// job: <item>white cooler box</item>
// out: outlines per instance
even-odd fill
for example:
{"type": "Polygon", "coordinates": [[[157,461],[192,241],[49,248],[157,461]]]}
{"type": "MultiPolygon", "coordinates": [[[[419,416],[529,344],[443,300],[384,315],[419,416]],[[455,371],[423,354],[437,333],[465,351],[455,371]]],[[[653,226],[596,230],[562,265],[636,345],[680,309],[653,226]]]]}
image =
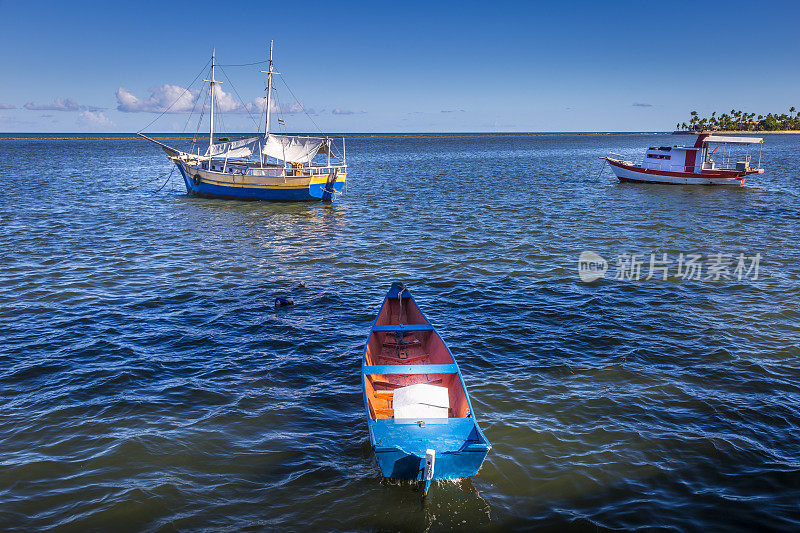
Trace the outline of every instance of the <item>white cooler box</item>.
{"type": "Polygon", "coordinates": [[[448,418],[449,402],[448,388],[425,384],[415,384],[394,390],[393,397],[394,418],[399,419],[448,418]]]}

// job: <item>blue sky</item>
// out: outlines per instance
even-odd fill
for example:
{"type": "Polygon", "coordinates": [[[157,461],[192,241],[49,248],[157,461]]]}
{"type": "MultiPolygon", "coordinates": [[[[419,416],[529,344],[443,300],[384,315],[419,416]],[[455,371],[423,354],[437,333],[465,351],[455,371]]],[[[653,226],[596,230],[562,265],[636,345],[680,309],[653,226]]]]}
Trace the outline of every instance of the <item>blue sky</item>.
{"type": "MultiPolygon", "coordinates": [[[[4,83],[0,87],[0,132],[135,132],[149,123],[170,92],[164,86],[186,88],[207,61],[213,46],[222,65],[264,60],[268,39],[275,39],[276,67],[318,125],[327,132],[612,131],[670,130],[694,108],[702,114],[735,108],[758,113],[786,112],[791,105],[800,108],[800,4],[793,2],[544,2],[255,2],[251,4],[228,2],[82,2],[0,2],[0,66],[4,83]]],[[[257,66],[224,68],[245,103],[264,94],[264,79],[257,66]]],[[[310,118],[291,111],[294,100],[280,81],[276,82],[289,131],[314,131],[310,118]]],[[[187,125],[187,113],[167,113],[146,131],[180,131],[187,125]]],[[[222,115],[228,131],[248,131],[254,128],[244,109],[222,115]]],[[[186,131],[196,130],[196,116],[186,131]]],[[[229,83],[221,87],[233,98],[229,83]]]]}

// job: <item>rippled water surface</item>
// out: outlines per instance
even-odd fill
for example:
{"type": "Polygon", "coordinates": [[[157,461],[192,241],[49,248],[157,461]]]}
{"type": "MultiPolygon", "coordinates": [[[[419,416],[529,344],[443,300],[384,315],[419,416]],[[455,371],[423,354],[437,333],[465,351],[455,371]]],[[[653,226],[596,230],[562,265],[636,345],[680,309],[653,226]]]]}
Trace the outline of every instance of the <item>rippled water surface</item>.
{"type": "Polygon", "coordinates": [[[800,527],[800,378],[798,135],[768,136],[764,146],[765,173],[737,189],[620,185],[596,157],[611,151],[641,156],[647,146],[692,140],[644,135],[578,136],[352,139],[347,143],[351,166],[347,193],[337,204],[268,204],[190,198],[176,176],[158,193],[169,169],[162,152],[141,140],[1,141],[0,258],[0,520],[5,528],[29,530],[55,526],[70,530],[379,530],[664,528],[677,530],[796,529],[800,527]],[[360,359],[369,326],[391,281],[405,281],[460,363],[480,423],[493,447],[477,477],[470,480],[435,483],[425,504],[409,484],[382,480],[371,453],[359,385],[360,359]],[[651,252],[676,260],[679,254],[761,254],[758,276],[716,280],[646,277],[651,252]],[[610,263],[607,277],[587,285],[578,278],[577,257],[585,249],[600,254],[610,263]],[[642,279],[613,279],[620,254],[643,254],[642,279]],[[274,310],[275,296],[293,297],[293,308],[274,310]]]}

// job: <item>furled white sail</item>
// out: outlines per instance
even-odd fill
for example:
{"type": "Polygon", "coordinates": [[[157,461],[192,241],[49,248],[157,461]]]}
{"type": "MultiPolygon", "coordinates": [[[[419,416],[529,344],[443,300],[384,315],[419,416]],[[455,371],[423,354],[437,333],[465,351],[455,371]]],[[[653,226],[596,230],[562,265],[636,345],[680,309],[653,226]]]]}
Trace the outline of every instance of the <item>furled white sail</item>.
{"type": "Polygon", "coordinates": [[[294,163],[306,163],[311,161],[317,153],[328,154],[330,151],[329,140],[324,138],[290,136],[269,134],[262,148],[262,154],[284,161],[294,163]]]}
{"type": "Polygon", "coordinates": [[[254,145],[261,140],[258,136],[244,139],[213,144],[206,150],[205,157],[232,158],[240,158],[249,157],[255,151],[259,149],[254,145]]]}
{"type": "Polygon", "coordinates": [[[270,134],[267,138],[255,137],[213,144],[206,150],[205,158],[245,158],[260,151],[264,155],[288,162],[295,163],[306,163],[311,161],[317,153],[328,154],[330,150],[329,140],[324,138],[290,136],[270,134]]]}

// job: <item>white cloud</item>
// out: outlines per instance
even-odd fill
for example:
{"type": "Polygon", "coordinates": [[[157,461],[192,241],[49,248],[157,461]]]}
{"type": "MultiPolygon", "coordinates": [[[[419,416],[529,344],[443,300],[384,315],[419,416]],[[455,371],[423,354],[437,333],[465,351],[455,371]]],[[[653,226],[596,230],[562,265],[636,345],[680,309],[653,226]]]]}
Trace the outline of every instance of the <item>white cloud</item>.
{"type": "Polygon", "coordinates": [[[11,104],[0,103],[0,109],[14,109],[17,107],[11,104]]]}
{"type": "Polygon", "coordinates": [[[104,128],[112,127],[116,125],[101,112],[95,112],[87,110],[81,112],[78,117],[78,121],[82,124],[93,127],[104,128]]]}
{"type": "MultiPolygon", "coordinates": [[[[365,114],[368,112],[364,110],[356,111],[344,108],[335,108],[330,112],[335,115],[354,115],[365,114]]],[[[411,114],[425,114],[422,112],[417,112],[415,113],[408,113],[411,114]]]]}
{"type": "MultiPolygon", "coordinates": [[[[153,87],[149,89],[150,94],[146,99],[140,98],[123,87],[119,87],[116,93],[118,104],[117,109],[122,112],[183,113],[188,113],[193,110],[200,111],[202,107],[199,100],[202,96],[206,112],[209,106],[206,100],[208,89],[204,91],[185,89],[179,86],[165,84],[159,87],[153,87]]],[[[239,114],[254,113],[263,113],[267,100],[263,97],[256,98],[244,105],[240,102],[230,93],[224,91],[221,87],[216,87],[215,92],[215,108],[218,112],[239,114]]],[[[279,105],[273,100],[271,106],[272,113],[279,113],[288,115],[302,113],[305,108],[299,103],[279,105]]],[[[305,109],[308,114],[315,114],[314,109],[305,109]]]]}
{"type": "Polygon", "coordinates": [[[99,111],[103,109],[101,107],[81,105],[70,98],[63,99],[59,98],[56,98],[52,104],[35,104],[31,102],[26,103],[23,107],[28,110],[36,110],[59,111],[68,112],[91,111],[99,111]]]}
{"type": "MultiPolygon", "coordinates": [[[[266,98],[262,97],[257,97],[247,104],[247,109],[252,113],[263,113],[266,106],[266,98]]],[[[275,102],[272,102],[272,107],[274,111],[275,108],[275,102]]]]}
{"type": "Polygon", "coordinates": [[[176,113],[184,113],[191,112],[199,95],[199,91],[187,89],[175,85],[165,84],[159,87],[151,87],[149,97],[141,99],[123,87],[119,87],[116,93],[118,103],[117,110],[124,112],[148,112],[159,113],[163,112],[176,113]]]}
{"type": "Polygon", "coordinates": [[[215,109],[224,113],[246,113],[244,106],[229,93],[224,92],[220,87],[215,90],[215,109]]]}
{"type": "MultiPolygon", "coordinates": [[[[304,109],[304,105],[298,103],[278,105],[274,99],[271,103],[271,112],[276,113],[289,115],[302,113],[304,109]]],[[[247,109],[252,113],[263,113],[266,106],[266,98],[262,97],[254,98],[251,102],[247,104],[247,109]]],[[[313,108],[305,108],[305,112],[312,115],[317,113],[313,108]]]]}
{"type": "MultiPolygon", "coordinates": [[[[224,113],[263,113],[266,103],[266,98],[262,97],[255,98],[247,104],[243,105],[229,93],[224,92],[220,87],[215,90],[215,109],[224,113]]],[[[292,114],[302,113],[303,109],[301,104],[286,105],[278,106],[274,99],[271,103],[271,113],[292,114]]],[[[306,110],[313,115],[313,110],[306,110]]]]}
{"type": "Polygon", "coordinates": [[[279,108],[275,111],[283,114],[296,114],[305,112],[311,115],[317,114],[313,108],[306,108],[300,103],[292,103],[294,104],[284,105],[279,108]]]}

